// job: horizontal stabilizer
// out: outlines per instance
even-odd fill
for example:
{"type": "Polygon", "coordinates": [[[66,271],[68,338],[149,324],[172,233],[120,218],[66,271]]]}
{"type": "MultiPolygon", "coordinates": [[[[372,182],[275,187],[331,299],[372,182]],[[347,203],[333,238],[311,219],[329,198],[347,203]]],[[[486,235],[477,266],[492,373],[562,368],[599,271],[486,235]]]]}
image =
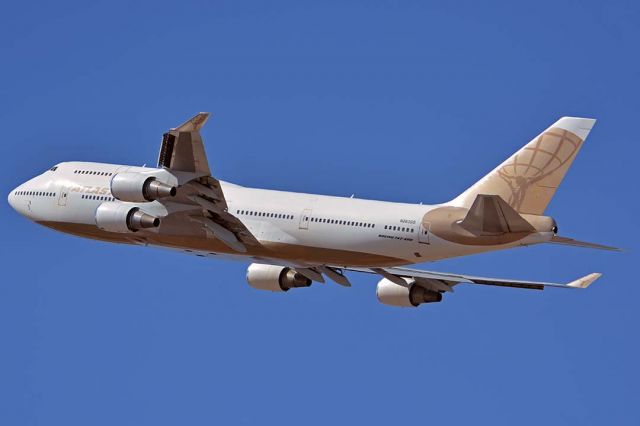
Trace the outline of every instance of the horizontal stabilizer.
{"type": "Polygon", "coordinates": [[[498,195],[488,195],[480,194],[475,199],[469,211],[464,219],[460,224],[465,229],[477,236],[496,235],[509,233],[528,232],[535,231],[534,227],[517,212],[498,195]]]}
{"type": "Polygon", "coordinates": [[[579,247],[597,249],[611,251],[622,251],[618,248],[599,244],[580,241],[569,238],[557,236],[555,236],[548,242],[551,243],[579,247]]]}

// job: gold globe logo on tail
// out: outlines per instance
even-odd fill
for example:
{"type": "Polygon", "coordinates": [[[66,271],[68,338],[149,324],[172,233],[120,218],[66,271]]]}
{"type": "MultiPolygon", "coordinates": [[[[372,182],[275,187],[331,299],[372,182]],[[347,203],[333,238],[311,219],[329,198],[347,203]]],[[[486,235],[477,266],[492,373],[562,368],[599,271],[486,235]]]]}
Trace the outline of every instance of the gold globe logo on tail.
{"type": "Polygon", "coordinates": [[[540,135],[534,143],[527,146],[517,153],[498,169],[498,175],[508,186],[511,193],[507,202],[517,210],[521,208],[532,185],[537,184],[544,187],[556,188],[562,179],[564,173],[559,173],[558,179],[554,179],[554,173],[568,165],[579,149],[583,141],[576,135],[566,130],[553,128],[540,135]]]}

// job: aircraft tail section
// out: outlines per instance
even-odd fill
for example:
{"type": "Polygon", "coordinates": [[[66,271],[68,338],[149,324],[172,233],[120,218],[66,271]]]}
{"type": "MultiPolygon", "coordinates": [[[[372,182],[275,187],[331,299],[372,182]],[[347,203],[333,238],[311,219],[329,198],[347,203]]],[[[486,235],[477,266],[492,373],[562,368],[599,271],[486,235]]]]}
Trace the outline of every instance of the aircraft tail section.
{"type": "Polygon", "coordinates": [[[576,240],[570,238],[558,236],[553,236],[549,243],[571,246],[575,247],[579,247],[603,250],[610,251],[623,251],[619,248],[605,245],[594,243],[587,242],[576,240]]]}
{"type": "Polygon", "coordinates": [[[569,117],[564,116],[451,202],[450,205],[471,208],[478,195],[498,195],[515,211],[522,214],[542,215],[596,121],[596,119],[569,117]]]}
{"type": "Polygon", "coordinates": [[[465,218],[460,223],[459,225],[476,236],[497,235],[511,233],[527,233],[534,232],[535,228],[524,218],[514,210],[501,198],[495,195],[478,195],[465,218]]]}

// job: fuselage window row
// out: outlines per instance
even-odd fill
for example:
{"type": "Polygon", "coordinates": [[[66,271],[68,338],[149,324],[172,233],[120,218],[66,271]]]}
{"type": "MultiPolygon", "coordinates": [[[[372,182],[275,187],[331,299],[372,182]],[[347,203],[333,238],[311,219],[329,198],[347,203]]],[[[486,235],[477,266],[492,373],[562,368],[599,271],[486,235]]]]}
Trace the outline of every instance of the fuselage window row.
{"type": "Polygon", "coordinates": [[[115,198],[107,196],[83,195],[80,197],[83,199],[93,200],[104,201],[115,201],[115,198]]]}
{"type": "Polygon", "coordinates": [[[396,231],[405,232],[409,232],[413,233],[414,232],[414,228],[401,227],[399,226],[385,225],[384,228],[386,230],[396,231]]]}
{"type": "Polygon", "coordinates": [[[82,170],[74,170],[74,174],[94,175],[105,176],[112,176],[113,174],[114,173],[100,171],[82,170]]]}
{"type": "Polygon", "coordinates": [[[55,192],[35,191],[16,191],[15,190],[14,195],[19,196],[36,196],[49,197],[53,197],[55,196],[55,192]]]}
{"type": "Polygon", "coordinates": [[[236,214],[244,215],[249,216],[263,217],[267,217],[279,219],[290,219],[288,220],[294,219],[294,216],[292,215],[277,213],[258,212],[252,211],[240,210],[236,210],[236,214]]]}
{"type": "Polygon", "coordinates": [[[310,222],[321,223],[332,224],[348,226],[355,226],[369,228],[375,228],[375,224],[363,222],[345,220],[333,219],[324,218],[312,217],[310,222]]]}

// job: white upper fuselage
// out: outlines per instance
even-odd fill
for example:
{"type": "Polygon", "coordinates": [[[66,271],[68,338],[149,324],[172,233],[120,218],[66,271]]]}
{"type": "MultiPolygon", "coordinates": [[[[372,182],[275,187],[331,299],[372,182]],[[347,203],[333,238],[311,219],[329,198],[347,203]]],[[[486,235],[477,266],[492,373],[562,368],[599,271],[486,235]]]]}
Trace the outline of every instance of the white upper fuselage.
{"type": "MultiPolygon", "coordinates": [[[[179,230],[169,222],[151,230],[146,229],[123,236],[101,231],[96,225],[96,210],[103,202],[120,202],[111,195],[111,179],[116,173],[131,172],[146,172],[157,169],[88,162],[67,162],[60,164],[14,189],[9,196],[9,202],[16,211],[32,220],[61,231],[101,240],[167,247],[201,254],[221,255],[266,263],[314,265],[391,266],[416,263],[469,254],[543,242],[552,236],[541,233],[532,234],[521,240],[497,246],[464,245],[441,239],[424,228],[423,216],[437,206],[407,204],[249,188],[220,181],[229,212],[238,218],[267,250],[238,253],[219,243],[198,224],[183,225],[193,230],[179,230]]],[[[146,212],[161,217],[183,208],[168,202],[153,201],[146,203],[125,203],[136,205],[146,212]]]]}

